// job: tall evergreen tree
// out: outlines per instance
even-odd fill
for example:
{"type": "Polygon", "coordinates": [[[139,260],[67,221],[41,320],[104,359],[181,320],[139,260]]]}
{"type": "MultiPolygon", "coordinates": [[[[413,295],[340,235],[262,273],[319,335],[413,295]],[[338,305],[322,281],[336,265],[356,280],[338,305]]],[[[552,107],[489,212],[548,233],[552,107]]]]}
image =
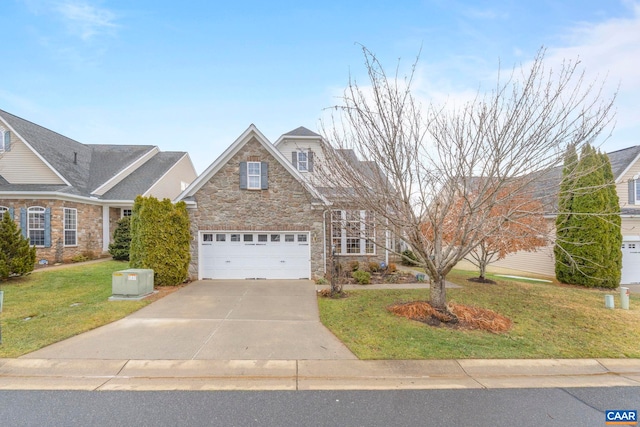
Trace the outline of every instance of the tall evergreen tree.
{"type": "Polygon", "coordinates": [[[559,204],[562,208],[556,222],[557,227],[556,258],[556,273],[558,280],[564,283],[578,284],[589,287],[617,287],[620,279],[621,255],[621,242],[619,208],[611,166],[607,156],[599,153],[589,145],[585,145],[579,160],[575,167],[562,183],[559,204]]]}
{"type": "Polygon", "coordinates": [[[575,172],[579,159],[574,145],[570,145],[565,155],[559,194],[558,199],[558,214],[556,218],[556,244],[554,248],[556,278],[565,284],[569,279],[569,275],[571,268],[571,258],[565,247],[565,242],[567,242],[570,235],[569,223],[571,218],[572,207],[575,184],[575,172]]]}
{"type": "Polygon", "coordinates": [[[131,217],[125,216],[119,220],[113,234],[113,242],[109,244],[109,252],[115,260],[124,260],[129,261],[130,247],[131,243],[130,222],[131,217]]]}
{"type": "Polygon", "coordinates": [[[19,276],[30,273],[35,268],[36,252],[35,247],[30,247],[28,238],[23,237],[20,230],[10,216],[9,212],[5,212],[0,223],[0,279],[5,280],[12,276],[19,276]]]}

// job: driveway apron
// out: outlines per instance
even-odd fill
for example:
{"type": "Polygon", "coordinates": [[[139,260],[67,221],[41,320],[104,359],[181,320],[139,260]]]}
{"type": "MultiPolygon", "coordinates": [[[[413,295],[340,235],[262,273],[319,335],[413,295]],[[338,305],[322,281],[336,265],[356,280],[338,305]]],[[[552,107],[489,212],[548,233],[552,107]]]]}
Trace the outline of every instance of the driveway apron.
{"type": "Polygon", "coordinates": [[[123,319],[23,356],[24,358],[81,359],[143,359],[154,360],[171,359],[175,360],[208,359],[226,360],[357,359],[320,321],[314,284],[307,280],[212,280],[195,282],[155,302],[123,319]]]}

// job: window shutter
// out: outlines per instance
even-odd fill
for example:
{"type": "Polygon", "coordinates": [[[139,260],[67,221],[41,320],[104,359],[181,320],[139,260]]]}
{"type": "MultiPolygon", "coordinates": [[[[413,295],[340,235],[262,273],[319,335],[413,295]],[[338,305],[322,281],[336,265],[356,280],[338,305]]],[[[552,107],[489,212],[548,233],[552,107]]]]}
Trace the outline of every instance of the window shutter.
{"type": "Polygon", "coordinates": [[[51,247],[51,208],[46,208],[45,211],[45,227],[44,246],[47,247],[51,247]]]}
{"type": "Polygon", "coordinates": [[[11,219],[14,220],[14,209],[13,207],[9,207],[8,211],[11,219]]]}
{"type": "Polygon", "coordinates": [[[294,152],[293,150],[291,158],[293,166],[297,169],[298,154],[295,150],[294,152]]]}
{"type": "Polygon", "coordinates": [[[313,172],[314,160],[313,152],[310,150],[307,155],[308,163],[308,172],[313,172]]]}
{"type": "Polygon", "coordinates": [[[261,162],[261,189],[265,190],[268,189],[268,163],[266,162],[261,162]]]}
{"type": "Polygon", "coordinates": [[[11,143],[11,133],[10,131],[6,131],[4,135],[4,150],[6,151],[10,151],[11,143]]]}
{"type": "Polygon", "coordinates": [[[20,226],[22,233],[23,237],[27,238],[28,237],[27,230],[27,212],[25,208],[20,208],[20,226]]]}
{"type": "Polygon", "coordinates": [[[632,179],[628,181],[628,204],[635,204],[636,200],[635,199],[635,186],[636,180],[632,179]]]}
{"type": "Polygon", "coordinates": [[[247,162],[240,162],[240,173],[239,171],[240,179],[240,189],[247,189],[247,162]]]}

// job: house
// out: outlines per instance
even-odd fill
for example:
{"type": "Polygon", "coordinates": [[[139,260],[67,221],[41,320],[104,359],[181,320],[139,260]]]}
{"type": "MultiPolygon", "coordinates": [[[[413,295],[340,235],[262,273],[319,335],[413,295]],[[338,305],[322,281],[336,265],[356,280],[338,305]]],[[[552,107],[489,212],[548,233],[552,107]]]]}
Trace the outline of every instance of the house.
{"type": "Polygon", "coordinates": [[[188,154],[184,152],[161,152],[156,145],[105,145],[83,144],[0,109],[0,214],[8,210],[23,232],[37,248],[37,258],[42,264],[67,261],[78,255],[97,255],[106,252],[117,221],[123,216],[130,215],[135,197],[139,195],[173,199],[193,181],[197,175],[188,154]]]}
{"type": "MultiPolygon", "coordinates": [[[[623,238],[622,252],[623,256],[621,284],[640,283],[640,145],[608,153],[611,163],[621,210],[621,230],[623,238]]],[[[516,252],[493,264],[493,266],[507,268],[555,277],[555,267],[552,244],[533,252],[516,252]]],[[[547,188],[553,190],[555,198],[562,175],[561,168],[556,168],[547,182],[547,188]]],[[[550,223],[551,228],[555,230],[555,215],[551,213],[547,216],[550,223]]]]}
{"type": "Polygon", "coordinates": [[[333,251],[341,263],[352,260],[375,262],[388,261],[388,252],[379,244],[385,241],[385,229],[375,222],[373,213],[356,209],[346,209],[331,199],[331,189],[323,187],[317,167],[323,160],[324,141],[321,136],[303,127],[298,128],[281,136],[275,143],[271,142],[252,124],[175,200],[186,202],[190,214],[192,239],[190,277],[194,279],[293,279],[322,277],[328,270],[333,251]]]}

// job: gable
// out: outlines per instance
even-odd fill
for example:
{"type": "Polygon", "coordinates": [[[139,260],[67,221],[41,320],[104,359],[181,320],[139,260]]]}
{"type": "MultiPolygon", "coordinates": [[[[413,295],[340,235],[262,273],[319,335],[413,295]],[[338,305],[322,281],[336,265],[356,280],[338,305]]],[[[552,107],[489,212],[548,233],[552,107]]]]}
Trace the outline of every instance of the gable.
{"type": "MultiPolygon", "coordinates": [[[[14,132],[11,132],[11,141],[10,150],[3,152],[0,158],[0,174],[9,184],[44,184],[65,185],[66,183],[40,158],[25,144],[21,137],[14,132]]],[[[0,122],[0,133],[10,129],[0,122]]]]}
{"type": "Polygon", "coordinates": [[[239,158],[246,158],[241,161],[263,161],[261,160],[250,160],[264,157],[271,159],[267,167],[271,168],[271,164],[281,166],[316,202],[327,204],[327,200],[314,188],[310,185],[296,169],[292,165],[266,138],[253,124],[247,130],[216,159],[176,200],[182,200],[192,197],[216,175],[223,169],[224,169],[228,179],[232,179],[227,166],[232,161],[239,163],[230,167],[235,167],[238,181],[238,189],[240,189],[240,169],[239,158]]]}
{"type": "MultiPolygon", "coordinates": [[[[616,187],[619,199],[620,205],[623,208],[629,206],[629,182],[640,175],[640,158],[636,158],[635,160],[626,170],[616,181],[616,187]]],[[[632,206],[636,207],[635,205],[632,206]]]]}

